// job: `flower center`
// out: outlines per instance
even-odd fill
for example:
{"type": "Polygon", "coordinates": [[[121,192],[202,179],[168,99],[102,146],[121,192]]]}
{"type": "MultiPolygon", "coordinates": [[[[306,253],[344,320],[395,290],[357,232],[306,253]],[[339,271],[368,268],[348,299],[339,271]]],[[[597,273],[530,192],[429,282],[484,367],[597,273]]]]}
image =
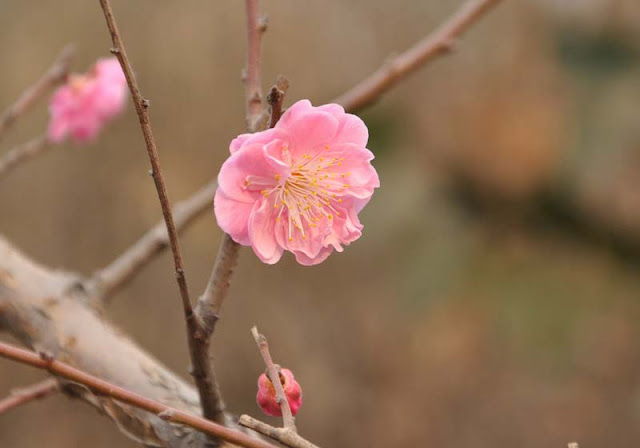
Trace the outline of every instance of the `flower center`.
{"type": "Polygon", "coordinates": [[[76,94],[80,93],[90,81],[90,77],[86,75],[78,74],[71,74],[69,77],[69,84],[73,92],[76,94]]]}
{"type": "MultiPolygon", "coordinates": [[[[307,154],[303,154],[301,159],[290,162],[290,173],[286,179],[281,179],[281,174],[276,174],[273,180],[267,184],[266,179],[254,176],[248,176],[245,182],[245,187],[260,187],[262,195],[266,198],[273,197],[274,209],[278,209],[275,222],[279,222],[283,219],[287,220],[288,228],[287,235],[291,242],[297,230],[305,240],[311,228],[316,228],[322,222],[331,222],[335,216],[341,216],[340,212],[336,207],[344,201],[340,196],[344,189],[351,186],[345,182],[350,173],[342,173],[336,172],[335,168],[342,166],[343,157],[328,157],[322,151],[313,157],[307,154]]],[[[325,151],[330,148],[325,145],[325,151]]],[[[283,147],[283,153],[288,152],[283,147]]],[[[284,160],[291,160],[288,156],[284,160]]]]}

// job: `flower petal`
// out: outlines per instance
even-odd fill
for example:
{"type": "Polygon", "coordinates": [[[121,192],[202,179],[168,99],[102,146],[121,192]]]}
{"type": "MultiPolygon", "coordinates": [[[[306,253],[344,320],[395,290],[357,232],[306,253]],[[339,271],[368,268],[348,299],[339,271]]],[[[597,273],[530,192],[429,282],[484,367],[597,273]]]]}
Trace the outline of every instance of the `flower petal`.
{"type": "Polygon", "coordinates": [[[218,225],[225,233],[229,234],[234,241],[245,246],[250,244],[250,240],[248,232],[248,223],[251,212],[253,208],[253,203],[240,202],[230,198],[221,190],[217,188],[214,200],[214,212],[218,225]]]}
{"type": "Polygon", "coordinates": [[[302,114],[309,112],[313,110],[310,100],[299,100],[287,109],[278,122],[275,127],[275,129],[288,129],[291,124],[298,119],[298,117],[302,114]]]}
{"type": "Polygon", "coordinates": [[[380,182],[377,172],[370,162],[375,157],[368,149],[351,144],[339,144],[332,147],[326,154],[334,157],[340,154],[341,164],[330,166],[326,171],[336,174],[338,179],[343,183],[342,191],[337,193],[340,197],[348,196],[363,199],[371,196],[375,188],[379,188],[380,182]]]}
{"type": "Polygon", "coordinates": [[[241,134],[232,141],[230,145],[230,153],[234,153],[246,145],[261,144],[267,144],[277,139],[285,141],[289,140],[287,132],[280,129],[273,128],[264,131],[251,134],[241,134]]]}
{"type": "Polygon", "coordinates": [[[252,248],[260,260],[268,264],[275,264],[281,257],[284,249],[277,243],[274,230],[275,226],[275,219],[273,203],[265,199],[257,202],[254,206],[248,222],[249,236],[252,248]]]}
{"type": "Polygon", "coordinates": [[[368,129],[362,120],[358,116],[351,114],[346,114],[339,120],[340,124],[333,143],[350,143],[358,146],[365,147],[367,144],[369,136],[368,129]]]}
{"type": "Polygon", "coordinates": [[[334,144],[343,143],[350,143],[358,146],[365,147],[369,138],[368,130],[364,122],[356,115],[346,113],[343,107],[337,104],[326,104],[315,109],[327,112],[334,116],[339,122],[339,127],[333,142],[334,144]]]}
{"type": "Polygon", "coordinates": [[[316,265],[326,260],[333,251],[333,247],[325,247],[313,258],[308,256],[301,252],[294,252],[295,257],[297,262],[302,265],[307,266],[311,266],[316,265]]]}
{"type": "Polygon", "coordinates": [[[262,144],[245,146],[242,150],[237,151],[230,156],[222,165],[218,178],[219,189],[223,191],[231,199],[242,202],[253,203],[262,196],[260,194],[260,189],[248,189],[246,183],[248,176],[252,176],[261,177],[267,179],[274,179],[273,183],[275,184],[275,176],[279,171],[265,158],[264,147],[262,144]]]}
{"type": "Polygon", "coordinates": [[[232,154],[242,147],[242,145],[254,134],[250,134],[246,133],[248,134],[241,134],[231,141],[230,146],[230,153],[232,154]]]}
{"type": "Polygon", "coordinates": [[[51,118],[49,123],[47,132],[48,138],[51,142],[56,143],[61,143],[65,138],[68,132],[68,122],[55,116],[51,118]]]}
{"type": "Polygon", "coordinates": [[[292,152],[294,159],[299,158],[304,154],[314,155],[316,151],[322,150],[324,146],[332,143],[339,125],[338,121],[330,113],[319,111],[311,111],[300,116],[289,125],[288,132],[293,144],[292,152]]]}

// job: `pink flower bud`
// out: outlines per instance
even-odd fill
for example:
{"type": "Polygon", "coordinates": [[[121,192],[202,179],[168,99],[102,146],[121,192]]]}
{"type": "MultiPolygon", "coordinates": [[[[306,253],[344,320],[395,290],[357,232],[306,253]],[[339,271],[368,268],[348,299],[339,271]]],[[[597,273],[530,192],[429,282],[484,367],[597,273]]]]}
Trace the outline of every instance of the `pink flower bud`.
{"type": "MultiPolygon", "coordinates": [[[[267,375],[263,373],[258,380],[258,384],[257,403],[266,415],[275,416],[282,416],[282,412],[277,401],[274,387],[267,375]]],[[[294,378],[293,374],[289,369],[282,368],[280,372],[280,378],[285,394],[293,415],[295,416],[302,404],[302,391],[300,386],[294,378]]]]}

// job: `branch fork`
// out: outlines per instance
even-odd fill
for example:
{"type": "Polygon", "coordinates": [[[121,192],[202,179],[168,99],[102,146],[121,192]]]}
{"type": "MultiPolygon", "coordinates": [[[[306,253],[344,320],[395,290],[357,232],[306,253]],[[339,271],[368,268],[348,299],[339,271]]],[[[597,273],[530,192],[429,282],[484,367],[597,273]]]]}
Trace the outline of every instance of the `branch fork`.
{"type": "Polygon", "coordinates": [[[240,425],[251,429],[275,440],[291,448],[319,448],[298,434],[295,424],[295,420],[292,414],[290,406],[286,398],[280,376],[280,366],[273,362],[269,349],[267,338],[263,335],[259,333],[257,327],[255,326],[250,329],[266,367],[266,373],[274,388],[277,402],[282,412],[283,420],[283,428],[274,427],[247,415],[242,415],[239,420],[240,425]]]}

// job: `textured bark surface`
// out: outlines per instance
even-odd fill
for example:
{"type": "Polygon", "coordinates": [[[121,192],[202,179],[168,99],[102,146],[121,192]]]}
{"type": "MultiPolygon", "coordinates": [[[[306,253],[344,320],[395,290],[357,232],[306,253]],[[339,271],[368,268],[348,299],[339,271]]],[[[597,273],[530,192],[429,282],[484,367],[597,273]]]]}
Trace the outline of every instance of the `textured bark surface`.
{"type": "MultiPolygon", "coordinates": [[[[97,303],[82,287],[82,277],[72,273],[53,270],[38,264],[14,248],[7,240],[0,236],[0,329],[10,333],[25,345],[142,395],[195,414],[200,414],[199,400],[195,389],[169,370],[120,331],[93,304],[97,303]]],[[[191,430],[163,421],[158,417],[104,397],[96,396],[85,388],[67,384],[66,391],[100,409],[114,421],[122,432],[146,446],[163,447],[192,447],[205,446],[203,437],[191,430]]],[[[231,419],[226,416],[229,425],[231,419]]]]}

